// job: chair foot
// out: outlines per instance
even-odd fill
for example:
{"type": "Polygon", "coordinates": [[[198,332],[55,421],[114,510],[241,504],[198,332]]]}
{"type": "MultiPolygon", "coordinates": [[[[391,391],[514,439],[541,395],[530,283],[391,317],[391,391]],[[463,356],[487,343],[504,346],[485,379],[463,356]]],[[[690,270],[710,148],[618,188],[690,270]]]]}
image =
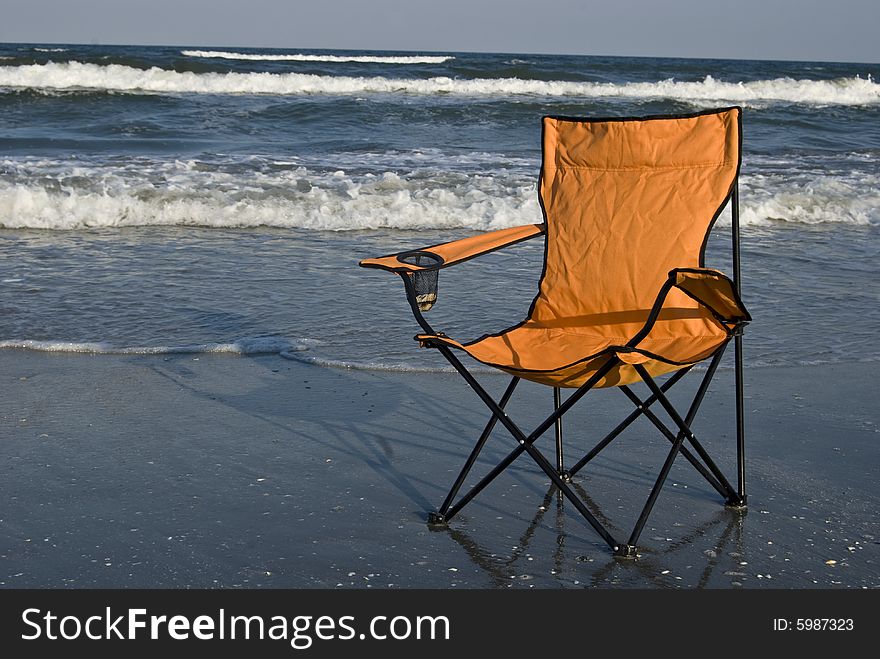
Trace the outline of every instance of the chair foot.
{"type": "Polygon", "coordinates": [[[448,521],[446,517],[441,513],[432,511],[428,513],[427,520],[427,524],[431,526],[442,526],[444,527],[448,525],[448,521]]]}
{"type": "Polygon", "coordinates": [[[737,495],[728,498],[725,503],[725,508],[736,511],[743,511],[747,509],[747,496],[745,495],[741,496],[737,495]]]}
{"type": "Polygon", "coordinates": [[[613,554],[615,558],[634,559],[638,557],[638,550],[636,546],[628,544],[619,544],[613,548],[613,554]]]}

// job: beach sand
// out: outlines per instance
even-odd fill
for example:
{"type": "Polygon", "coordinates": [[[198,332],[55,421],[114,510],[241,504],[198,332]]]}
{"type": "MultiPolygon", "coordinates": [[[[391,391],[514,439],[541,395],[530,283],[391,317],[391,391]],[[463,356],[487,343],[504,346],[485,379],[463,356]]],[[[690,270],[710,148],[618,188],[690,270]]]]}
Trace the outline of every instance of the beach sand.
{"type": "MultiPolygon", "coordinates": [[[[0,437],[0,586],[5,587],[537,588],[560,587],[860,588],[880,586],[877,445],[880,431],[871,364],[747,369],[748,512],[732,512],[684,459],[679,459],[644,531],[639,560],[618,561],[568,503],[561,507],[546,477],[525,455],[452,521],[448,530],[430,530],[424,516],[439,505],[489,414],[457,375],[377,372],[323,368],[268,355],[80,355],[9,350],[0,352],[2,433],[0,437]]],[[[595,510],[620,535],[628,534],[669,445],[646,421],[640,421],[575,479],[595,510]]],[[[694,428],[729,476],[735,478],[731,371],[720,371],[694,428]]],[[[632,408],[616,390],[591,393],[565,420],[568,457],[576,459],[632,408]]],[[[512,417],[526,428],[548,413],[552,390],[524,383],[513,400],[512,417]]],[[[514,445],[509,434],[498,428],[477,467],[484,470],[514,445]]],[[[497,376],[480,376],[497,395],[507,381],[497,376]]],[[[538,443],[552,459],[552,431],[538,443]]]]}

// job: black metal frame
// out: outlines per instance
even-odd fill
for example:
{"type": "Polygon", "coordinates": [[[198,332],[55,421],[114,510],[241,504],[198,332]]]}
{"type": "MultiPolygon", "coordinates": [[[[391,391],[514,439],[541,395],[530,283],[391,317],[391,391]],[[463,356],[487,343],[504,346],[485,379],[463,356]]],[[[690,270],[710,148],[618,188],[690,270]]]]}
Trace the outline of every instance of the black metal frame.
{"type": "MultiPolygon", "coordinates": [[[[559,388],[554,387],[554,411],[527,436],[504,411],[520,379],[514,375],[498,402],[484,389],[444,342],[421,338],[422,345],[438,349],[493,413],[438,511],[429,513],[428,524],[444,525],[521,455],[526,452],[549,478],[561,496],[567,498],[618,557],[636,557],[639,538],[678,454],[682,454],[723,498],[727,507],[736,510],[744,510],[747,503],[745,475],[745,446],[742,341],[743,329],[747,322],[743,321],[735,325],[729,338],[715,353],[684,417],[671,404],[665,393],[690,371],[693,366],[683,366],[659,385],[641,364],[632,365],[652,394],[643,400],[626,385],[617,386],[637,408],[568,470],[564,465],[562,416],[613,369],[623,362],[614,354],[583,384],[563,401],[559,388]],[[633,529],[626,542],[616,540],[569,485],[577,473],[637,419],[644,415],[672,445],[633,529]],[[737,457],[737,488],[733,487],[696,437],[691,427],[730,339],[734,342],[737,457]],[[505,427],[519,445],[454,503],[455,499],[498,421],[505,427]],[[556,465],[552,464],[534,444],[552,425],[555,430],[556,465]],[[658,402],[672,421],[675,429],[670,429],[649,407],[658,402]]],[[[738,171],[729,196],[732,219],[731,237],[732,241],[733,279],[737,296],[741,291],[738,171]]],[[[415,319],[428,335],[443,337],[425,319],[417,302],[411,273],[400,272],[415,319]]],[[[658,315],[664,294],[673,284],[667,280],[650,315],[658,315]]],[[[627,345],[634,346],[645,332],[641,332],[627,345]]],[[[646,329],[652,324],[650,317],[646,329]]]]}

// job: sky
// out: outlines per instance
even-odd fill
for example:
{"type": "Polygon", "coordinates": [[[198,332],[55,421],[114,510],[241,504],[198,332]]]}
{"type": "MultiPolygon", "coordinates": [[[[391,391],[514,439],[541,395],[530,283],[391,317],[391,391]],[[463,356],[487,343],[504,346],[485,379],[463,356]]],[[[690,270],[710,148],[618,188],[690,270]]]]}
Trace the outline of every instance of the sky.
{"type": "Polygon", "coordinates": [[[0,0],[0,42],[81,43],[352,49],[457,52],[550,53],[564,54],[865,62],[880,63],[880,0],[737,0],[733,3],[701,0],[351,0],[0,0]]]}

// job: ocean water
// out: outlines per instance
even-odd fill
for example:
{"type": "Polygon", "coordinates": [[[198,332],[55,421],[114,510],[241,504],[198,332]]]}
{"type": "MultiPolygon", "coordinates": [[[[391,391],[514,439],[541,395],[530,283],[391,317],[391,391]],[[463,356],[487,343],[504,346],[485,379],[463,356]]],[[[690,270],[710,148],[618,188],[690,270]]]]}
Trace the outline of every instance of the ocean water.
{"type": "MultiPolygon", "coordinates": [[[[415,370],[443,367],[434,351],[418,351],[412,337],[417,331],[396,276],[357,268],[358,259],[541,220],[536,188],[540,159],[540,120],[543,115],[610,116],[680,113],[733,104],[744,106],[744,156],[741,183],[744,297],[756,320],[747,330],[746,359],[749,367],[878,360],[880,213],[880,65],[496,54],[362,52],[212,48],[0,44],[0,347],[81,352],[270,352],[329,366],[415,370]]],[[[521,320],[536,290],[543,253],[538,240],[441,272],[439,301],[431,316],[434,326],[464,340],[521,320]]],[[[729,271],[729,215],[724,214],[710,241],[707,264],[729,271]]]]}

